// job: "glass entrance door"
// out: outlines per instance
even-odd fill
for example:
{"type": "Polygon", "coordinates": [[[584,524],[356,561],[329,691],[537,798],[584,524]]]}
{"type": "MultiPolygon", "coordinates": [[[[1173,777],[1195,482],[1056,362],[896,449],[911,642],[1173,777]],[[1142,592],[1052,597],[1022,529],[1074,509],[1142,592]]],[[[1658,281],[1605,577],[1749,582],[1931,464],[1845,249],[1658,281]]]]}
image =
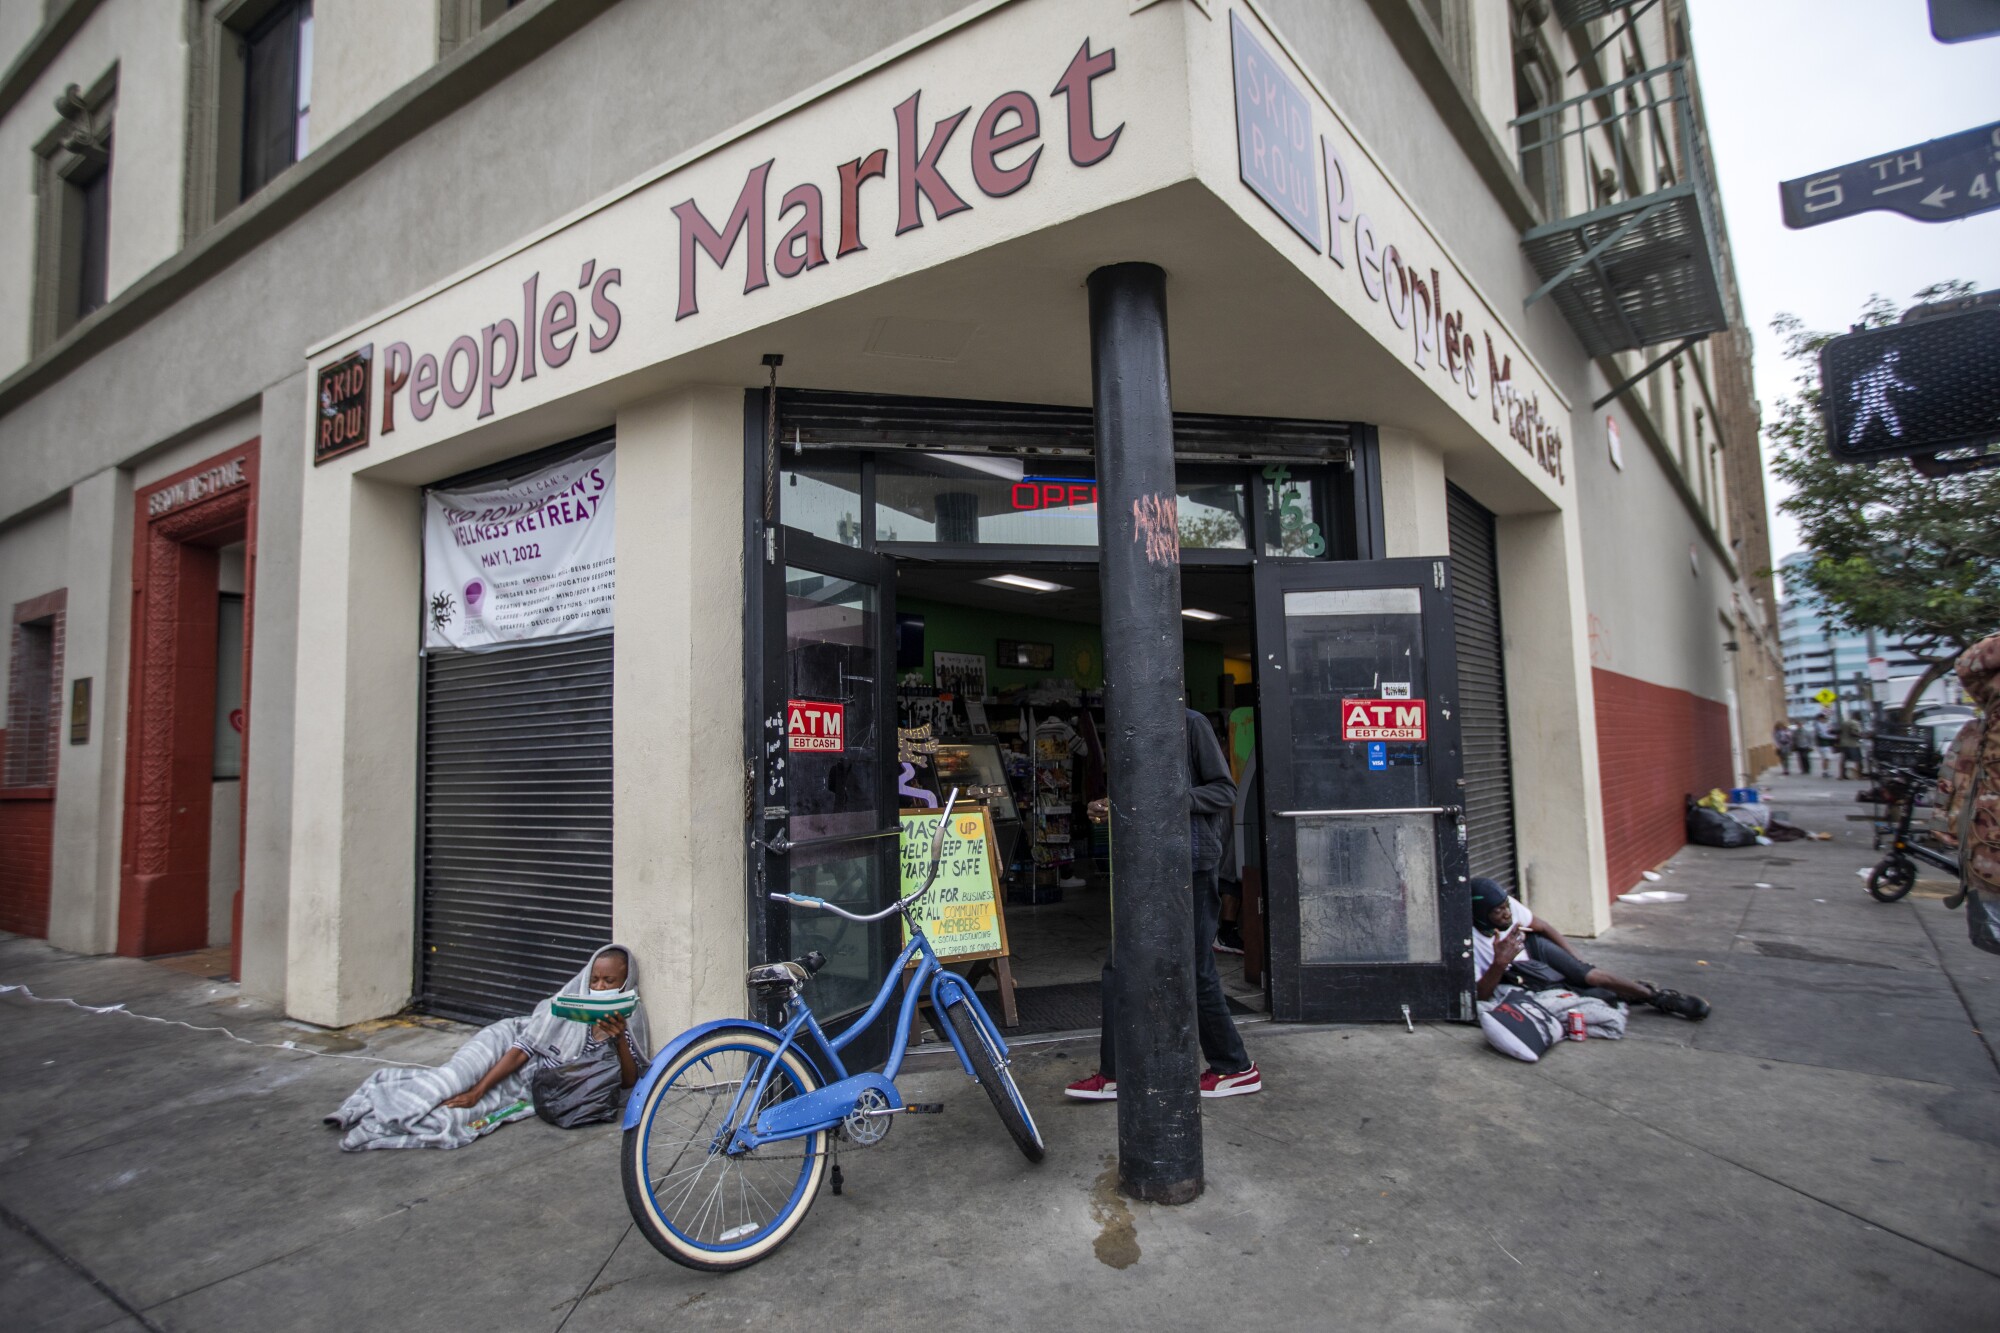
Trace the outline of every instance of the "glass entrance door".
{"type": "Polygon", "coordinates": [[[1301,1021],[1389,1021],[1402,1019],[1471,1018],[1470,936],[1449,560],[1419,559],[1259,566],[1255,574],[1274,1018],[1301,1021]]]}
{"type": "MultiPolygon", "coordinates": [[[[893,767],[897,739],[893,699],[894,574],[889,559],[865,554],[791,530],[779,529],[765,572],[762,790],[754,804],[761,807],[762,894],[763,958],[769,960],[798,957],[816,948],[829,960],[813,981],[812,1002],[823,1023],[862,1010],[879,987],[900,946],[895,920],[864,926],[827,913],[770,902],[769,892],[810,894],[858,912],[878,911],[898,896],[898,820],[893,767]]],[[[878,1041],[866,1037],[847,1055],[850,1066],[879,1062],[878,1041]]]]}

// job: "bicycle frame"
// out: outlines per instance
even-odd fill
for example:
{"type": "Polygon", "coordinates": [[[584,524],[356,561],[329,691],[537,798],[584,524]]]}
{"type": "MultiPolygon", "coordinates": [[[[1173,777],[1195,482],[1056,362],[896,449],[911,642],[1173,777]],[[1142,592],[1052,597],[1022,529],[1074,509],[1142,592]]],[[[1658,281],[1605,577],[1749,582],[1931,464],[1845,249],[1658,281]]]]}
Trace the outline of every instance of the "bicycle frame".
{"type": "Polygon", "coordinates": [[[1892,832],[1891,852],[1914,858],[1956,876],[1960,869],[1957,859],[1911,839],[1911,830],[1915,814],[1915,789],[1918,775],[1899,769],[1894,769],[1895,779],[1899,792],[1900,815],[1892,832]]]}
{"type": "MultiPolygon", "coordinates": [[[[802,995],[792,998],[789,1018],[777,1032],[781,1044],[753,1088],[740,1084],[722,1125],[735,1125],[727,1150],[733,1153],[749,1151],[766,1144],[803,1137],[838,1124],[852,1110],[856,1096],[868,1087],[883,1092],[892,1111],[902,1106],[893,1084],[907,1053],[917,1005],[928,987],[934,1011],[944,1013],[947,991],[957,991],[990,1038],[1004,1066],[1007,1048],[994,1024],[963,979],[943,967],[913,914],[906,914],[912,934],[869,1008],[837,1037],[828,1037],[802,995]],[[744,1105],[759,1106],[785,1052],[796,1048],[809,1056],[799,1039],[803,1033],[814,1038],[836,1080],[801,1101],[824,1100],[808,1121],[767,1133],[756,1124],[738,1122],[744,1105]],[[914,959],[917,967],[908,982],[888,1059],[881,1074],[850,1075],[838,1054],[884,1013],[899,979],[914,959]]],[[[943,1024],[945,1034],[967,1075],[973,1075],[970,1057],[949,1024],[943,1024]]]]}

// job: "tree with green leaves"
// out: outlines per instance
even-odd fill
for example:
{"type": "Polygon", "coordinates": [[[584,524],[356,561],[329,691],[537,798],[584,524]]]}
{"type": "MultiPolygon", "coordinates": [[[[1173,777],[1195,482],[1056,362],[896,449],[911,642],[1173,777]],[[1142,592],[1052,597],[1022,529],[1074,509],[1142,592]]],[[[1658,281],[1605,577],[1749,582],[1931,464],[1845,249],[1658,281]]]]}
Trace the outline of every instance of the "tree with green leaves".
{"type": "MultiPolygon", "coordinates": [[[[1903,458],[1863,465],[1838,461],[1827,446],[1818,369],[1818,351],[1836,334],[1809,330],[1798,317],[1782,313],[1772,324],[1797,370],[1797,392],[1780,400],[1765,432],[1774,447],[1771,471],[1792,492],[1778,507],[1795,519],[1812,560],[1802,570],[1801,581],[1820,598],[1829,621],[1854,631],[1896,636],[1928,666],[1899,714],[1906,724],[1914,714],[1916,700],[1969,646],[2000,629],[2000,469],[1927,479],[1903,458]]],[[[1863,306],[1860,327],[1877,328],[1899,321],[1904,311],[1878,294],[1863,306]]],[[[1969,282],[1947,280],[1916,292],[1918,304],[1966,297],[1974,288],[1969,282]]]]}

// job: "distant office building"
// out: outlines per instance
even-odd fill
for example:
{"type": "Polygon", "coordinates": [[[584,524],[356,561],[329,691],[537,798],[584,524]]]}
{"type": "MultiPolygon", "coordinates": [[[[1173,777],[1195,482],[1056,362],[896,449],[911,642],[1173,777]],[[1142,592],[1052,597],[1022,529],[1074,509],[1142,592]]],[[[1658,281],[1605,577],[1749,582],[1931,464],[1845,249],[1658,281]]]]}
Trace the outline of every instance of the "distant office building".
{"type": "MultiPolygon", "coordinates": [[[[1793,718],[1815,714],[1822,706],[1814,697],[1822,690],[1835,687],[1842,710],[1868,697],[1869,659],[1877,655],[1887,660],[1888,685],[1872,693],[1886,707],[1898,706],[1929,665],[1904,639],[1866,634],[1828,625],[1823,602],[1799,578],[1812,559],[1810,552],[1795,552],[1778,563],[1783,590],[1779,613],[1787,712],[1793,718]]],[[[1927,702],[1956,703],[1963,699],[1954,676],[1946,675],[1924,691],[1927,702]]]]}

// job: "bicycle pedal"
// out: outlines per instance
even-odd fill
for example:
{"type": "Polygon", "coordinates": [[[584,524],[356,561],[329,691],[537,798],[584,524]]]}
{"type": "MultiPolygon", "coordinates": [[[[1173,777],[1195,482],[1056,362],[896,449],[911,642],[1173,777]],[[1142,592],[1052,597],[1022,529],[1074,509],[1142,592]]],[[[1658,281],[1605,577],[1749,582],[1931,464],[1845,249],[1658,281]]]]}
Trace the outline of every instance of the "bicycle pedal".
{"type": "Polygon", "coordinates": [[[831,1172],[831,1193],[837,1197],[843,1194],[844,1177],[841,1167],[837,1164],[833,1164],[831,1172]]]}
{"type": "Polygon", "coordinates": [[[944,1103],[915,1103],[906,1105],[901,1109],[908,1114],[942,1114],[944,1110],[944,1103]]]}

